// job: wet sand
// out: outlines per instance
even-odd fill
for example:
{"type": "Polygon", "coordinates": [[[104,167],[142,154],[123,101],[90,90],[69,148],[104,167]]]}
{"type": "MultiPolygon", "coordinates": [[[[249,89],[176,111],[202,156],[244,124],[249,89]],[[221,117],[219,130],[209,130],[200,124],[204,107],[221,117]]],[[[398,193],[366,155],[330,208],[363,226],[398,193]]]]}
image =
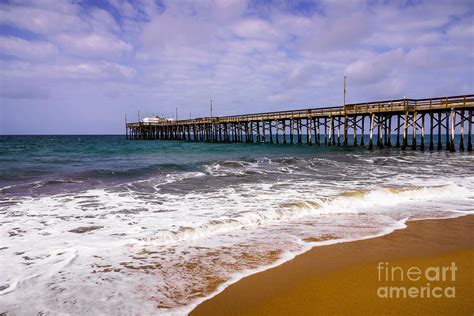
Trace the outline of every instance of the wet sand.
{"type": "Polygon", "coordinates": [[[380,314],[393,315],[405,314],[472,315],[474,311],[474,243],[474,214],[453,219],[413,221],[408,222],[406,229],[398,230],[388,235],[371,239],[317,247],[277,267],[247,277],[230,286],[216,296],[198,306],[190,315],[300,315],[333,314],[372,315],[380,314]],[[383,298],[379,297],[377,292],[382,295],[386,292],[379,287],[416,288],[420,290],[417,297],[383,298]],[[400,267],[405,274],[402,282],[399,274],[395,273],[393,279],[384,280],[385,275],[376,268],[381,263],[387,262],[389,267],[400,267]],[[430,279],[437,277],[431,266],[441,272],[443,267],[449,268],[454,261],[456,269],[454,282],[448,269],[445,281],[429,281],[425,274],[428,268],[430,279]],[[423,287],[428,288],[431,295],[433,287],[439,287],[443,290],[441,298],[428,297],[419,298],[423,287]],[[405,273],[411,267],[418,267],[423,274],[419,281],[410,281],[405,273]],[[455,287],[455,298],[449,297],[455,287]],[[446,295],[447,288],[452,288],[446,295]]]}

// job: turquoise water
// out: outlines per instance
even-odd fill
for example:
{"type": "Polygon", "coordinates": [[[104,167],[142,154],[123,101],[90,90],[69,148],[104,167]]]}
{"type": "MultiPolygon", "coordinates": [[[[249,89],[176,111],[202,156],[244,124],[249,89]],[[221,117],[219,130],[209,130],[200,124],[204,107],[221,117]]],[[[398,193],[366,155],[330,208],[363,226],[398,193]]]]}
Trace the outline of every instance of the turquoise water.
{"type": "Polygon", "coordinates": [[[325,242],[307,242],[323,237],[329,241],[352,240],[384,234],[402,226],[407,219],[451,217],[473,212],[474,188],[474,157],[468,152],[428,151],[428,137],[425,152],[392,148],[332,147],[303,145],[190,143],[174,141],[126,141],[123,136],[0,136],[0,272],[0,311],[14,314],[61,313],[92,315],[101,314],[128,314],[185,313],[198,303],[241,277],[287,260],[295,255],[325,242]]]}

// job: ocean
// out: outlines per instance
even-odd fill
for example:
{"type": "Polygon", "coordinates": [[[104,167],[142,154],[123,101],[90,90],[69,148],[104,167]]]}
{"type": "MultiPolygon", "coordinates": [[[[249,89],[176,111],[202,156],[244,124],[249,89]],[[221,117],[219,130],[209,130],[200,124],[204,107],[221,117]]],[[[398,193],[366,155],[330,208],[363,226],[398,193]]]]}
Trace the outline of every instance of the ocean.
{"type": "Polygon", "coordinates": [[[231,283],[245,276],[282,263],[315,246],[378,236],[403,227],[408,219],[447,218],[474,212],[474,157],[472,153],[388,148],[370,150],[354,146],[337,147],[279,144],[221,144],[168,141],[126,141],[123,136],[0,136],[0,311],[9,315],[44,314],[116,315],[185,314],[200,302],[214,295],[231,283]]]}

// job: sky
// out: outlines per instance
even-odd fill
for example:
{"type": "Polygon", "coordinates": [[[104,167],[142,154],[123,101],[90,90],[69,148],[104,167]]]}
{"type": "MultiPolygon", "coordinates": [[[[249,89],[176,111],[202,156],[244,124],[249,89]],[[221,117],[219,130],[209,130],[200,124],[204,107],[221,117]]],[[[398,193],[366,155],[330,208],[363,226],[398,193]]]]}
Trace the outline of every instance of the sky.
{"type": "Polygon", "coordinates": [[[0,0],[0,134],[124,134],[125,115],[130,122],[150,115],[174,116],[177,107],[179,119],[209,115],[209,102],[213,100],[214,115],[221,115],[341,105],[343,101],[343,77],[347,75],[347,103],[399,98],[420,98],[474,93],[474,0],[431,1],[323,0],[319,1],[173,0],[114,0],[92,1],[40,0],[10,1],[0,0]]]}

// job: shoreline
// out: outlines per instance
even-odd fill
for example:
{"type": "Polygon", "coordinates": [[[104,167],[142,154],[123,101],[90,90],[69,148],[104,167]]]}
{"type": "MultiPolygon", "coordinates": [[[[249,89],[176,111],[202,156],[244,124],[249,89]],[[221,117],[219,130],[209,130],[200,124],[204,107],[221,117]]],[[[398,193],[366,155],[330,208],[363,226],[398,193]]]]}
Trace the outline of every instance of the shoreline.
{"type": "MultiPolygon", "coordinates": [[[[460,272],[461,277],[456,284],[460,289],[455,299],[413,298],[378,298],[376,292],[377,263],[382,261],[407,266],[426,266],[431,263],[438,263],[456,260],[465,272],[474,270],[474,215],[464,214],[459,216],[439,219],[419,219],[406,221],[402,227],[395,227],[391,232],[353,241],[335,241],[327,244],[314,246],[288,260],[236,280],[195,306],[190,315],[284,314],[293,313],[305,314],[318,313],[342,313],[347,312],[372,314],[377,313],[430,312],[444,310],[450,313],[455,307],[458,312],[474,311],[474,302],[470,303],[466,298],[474,296],[474,273],[470,276],[460,272]],[[403,308],[397,308],[400,304],[403,308]],[[345,283],[345,287],[340,286],[345,283]]],[[[402,284],[407,286],[412,283],[402,284]]]]}

